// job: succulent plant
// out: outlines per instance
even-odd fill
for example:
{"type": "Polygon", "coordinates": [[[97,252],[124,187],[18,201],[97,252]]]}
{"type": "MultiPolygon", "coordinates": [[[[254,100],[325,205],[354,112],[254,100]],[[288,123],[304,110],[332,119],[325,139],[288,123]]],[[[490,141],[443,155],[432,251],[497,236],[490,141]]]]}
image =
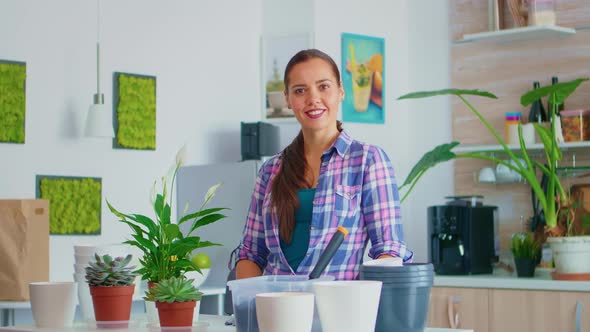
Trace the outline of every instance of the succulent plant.
{"type": "Polygon", "coordinates": [[[193,280],[184,278],[185,277],[173,277],[163,280],[156,284],[146,292],[146,297],[143,298],[148,301],[165,302],[169,303],[176,302],[181,302],[196,301],[200,300],[203,294],[196,289],[193,285],[193,280]]]}
{"type": "Polygon", "coordinates": [[[100,256],[96,254],[95,255],[96,262],[90,262],[88,267],[85,268],[86,272],[86,280],[89,286],[128,286],[133,285],[136,275],[132,272],[136,267],[127,265],[131,262],[132,255],[128,255],[125,257],[118,257],[114,259],[109,255],[100,256]]]}

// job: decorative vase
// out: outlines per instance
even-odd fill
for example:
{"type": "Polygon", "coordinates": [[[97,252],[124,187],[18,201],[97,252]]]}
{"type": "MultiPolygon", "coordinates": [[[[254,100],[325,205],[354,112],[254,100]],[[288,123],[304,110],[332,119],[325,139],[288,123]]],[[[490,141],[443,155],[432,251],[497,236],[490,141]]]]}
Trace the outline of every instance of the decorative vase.
{"type": "Polygon", "coordinates": [[[95,319],[99,328],[109,327],[116,328],[126,328],[130,319],[130,315],[132,302],[132,297],[136,286],[132,285],[130,286],[115,286],[111,287],[95,286],[90,286],[90,292],[92,297],[95,315],[95,319]]]}
{"type": "Polygon", "coordinates": [[[158,313],[161,327],[189,327],[193,325],[193,315],[195,306],[197,301],[189,301],[185,302],[174,302],[170,303],[164,302],[156,302],[156,306],[158,310],[158,313]]]}
{"type": "Polygon", "coordinates": [[[532,258],[518,258],[514,258],[516,269],[517,275],[519,278],[522,277],[534,277],[534,274],[536,266],[536,260],[532,258]]]}

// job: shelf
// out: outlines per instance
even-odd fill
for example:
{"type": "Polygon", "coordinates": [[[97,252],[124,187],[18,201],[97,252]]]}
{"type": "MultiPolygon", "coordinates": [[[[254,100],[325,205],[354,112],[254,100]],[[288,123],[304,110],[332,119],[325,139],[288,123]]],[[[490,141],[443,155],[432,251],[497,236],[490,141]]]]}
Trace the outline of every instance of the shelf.
{"type": "MultiPolygon", "coordinates": [[[[504,148],[500,145],[460,145],[453,149],[453,152],[458,153],[477,152],[483,151],[493,153],[493,152],[504,153],[504,148]]],[[[558,144],[563,151],[590,148],[590,141],[584,141],[580,142],[569,142],[558,144]]],[[[527,151],[540,151],[544,149],[543,143],[536,143],[538,144],[527,145],[527,151]]],[[[520,151],[520,145],[507,145],[513,151],[520,151]]]]}
{"type": "Polygon", "coordinates": [[[486,41],[489,42],[508,42],[520,40],[526,40],[542,38],[561,37],[576,34],[576,29],[557,26],[528,26],[526,27],[516,28],[470,34],[465,34],[462,39],[457,41],[457,43],[480,42],[486,41]]]}

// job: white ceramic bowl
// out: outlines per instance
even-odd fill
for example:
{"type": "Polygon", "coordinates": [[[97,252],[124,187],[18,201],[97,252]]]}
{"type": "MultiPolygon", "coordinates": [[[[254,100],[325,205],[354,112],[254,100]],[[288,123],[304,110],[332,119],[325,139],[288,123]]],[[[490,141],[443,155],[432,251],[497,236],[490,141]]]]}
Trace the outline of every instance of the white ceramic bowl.
{"type": "Polygon", "coordinates": [[[200,272],[194,271],[186,272],[185,275],[187,279],[193,279],[193,284],[196,288],[200,287],[207,278],[209,274],[210,270],[210,268],[206,268],[208,269],[201,269],[202,274],[198,273],[200,272]]]}

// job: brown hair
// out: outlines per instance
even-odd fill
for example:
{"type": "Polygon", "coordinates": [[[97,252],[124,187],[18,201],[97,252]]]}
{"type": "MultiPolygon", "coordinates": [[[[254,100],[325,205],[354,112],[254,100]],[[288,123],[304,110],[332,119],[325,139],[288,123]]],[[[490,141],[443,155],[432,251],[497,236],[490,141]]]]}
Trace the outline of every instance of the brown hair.
{"type": "MultiPolygon", "coordinates": [[[[304,138],[301,130],[291,144],[284,149],[281,156],[282,160],[281,168],[273,181],[271,189],[271,205],[278,219],[279,233],[281,239],[285,242],[290,244],[292,240],[292,236],[295,226],[295,211],[299,206],[300,203],[298,198],[297,191],[304,188],[312,188],[314,184],[309,182],[305,177],[305,173],[309,166],[306,161],[304,153],[304,138]]],[[[301,50],[291,58],[286,67],[284,75],[285,92],[288,92],[289,79],[289,75],[295,65],[316,58],[322,59],[330,65],[339,85],[341,85],[340,74],[337,65],[331,57],[322,51],[315,49],[301,50]]],[[[337,120],[337,129],[342,132],[342,123],[337,120]]]]}

